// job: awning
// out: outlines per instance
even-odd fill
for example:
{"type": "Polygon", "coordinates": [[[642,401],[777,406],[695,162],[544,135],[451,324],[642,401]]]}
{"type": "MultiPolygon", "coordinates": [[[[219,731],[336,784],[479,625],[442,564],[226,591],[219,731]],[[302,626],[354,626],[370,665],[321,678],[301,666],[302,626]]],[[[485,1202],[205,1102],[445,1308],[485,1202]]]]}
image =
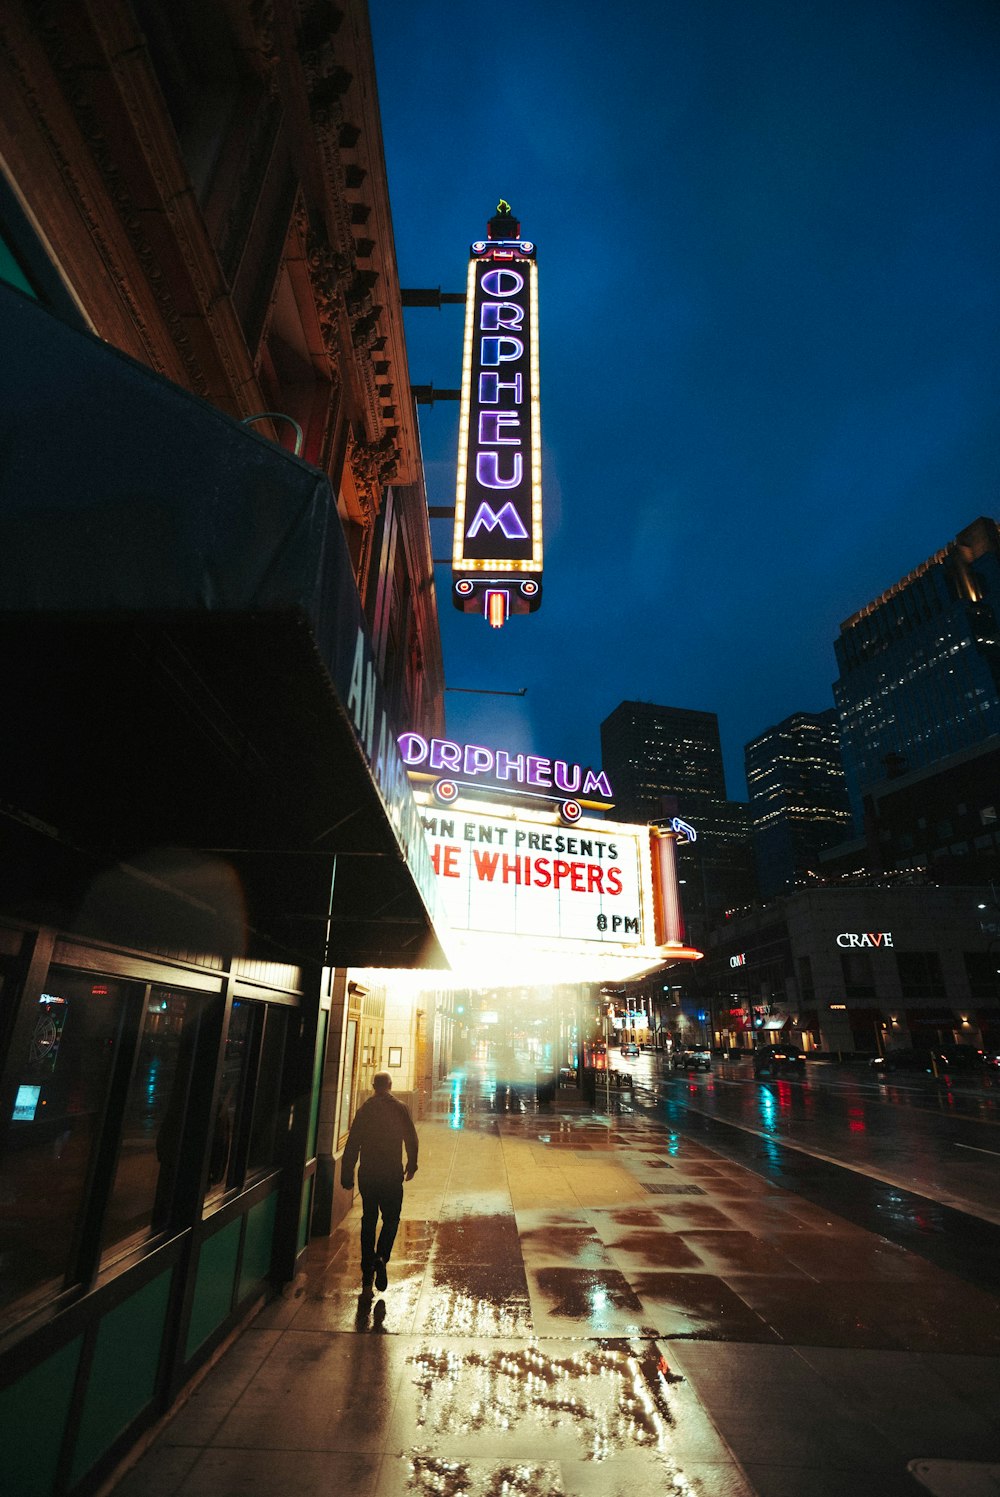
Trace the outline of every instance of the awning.
{"type": "Polygon", "coordinates": [[[249,952],[304,954],[340,965],[444,965],[435,930],[436,886],[419,818],[399,756],[332,493],[324,475],[95,338],[73,330],[12,289],[0,285],[0,460],[0,671],[5,709],[0,762],[0,897],[29,913],[44,903],[48,918],[70,921],[90,897],[94,880],[116,867],[139,886],[180,880],[180,905],[189,891],[192,865],[217,874],[197,882],[199,900],[229,868],[244,900],[249,952]]]}
{"type": "Polygon", "coordinates": [[[783,1030],[789,1025],[790,1021],[789,1017],[765,1017],[761,1025],[755,1026],[760,1030],[771,1032],[777,1032],[783,1030]]]}

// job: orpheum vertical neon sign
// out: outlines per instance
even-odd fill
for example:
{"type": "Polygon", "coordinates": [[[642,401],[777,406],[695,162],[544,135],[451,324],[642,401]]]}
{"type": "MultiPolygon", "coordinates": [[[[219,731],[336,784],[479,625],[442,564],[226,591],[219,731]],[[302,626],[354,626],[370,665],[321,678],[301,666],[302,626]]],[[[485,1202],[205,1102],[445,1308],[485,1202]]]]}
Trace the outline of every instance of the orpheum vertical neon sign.
{"type": "Polygon", "coordinates": [[[493,627],[500,627],[511,614],[535,611],[541,602],[542,548],[541,454],[537,330],[537,268],[534,243],[520,239],[520,225],[504,201],[489,224],[489,239],[472,243],[468,277],[453,554],[453,601],[462,611],[482,613],[493,627]]]}

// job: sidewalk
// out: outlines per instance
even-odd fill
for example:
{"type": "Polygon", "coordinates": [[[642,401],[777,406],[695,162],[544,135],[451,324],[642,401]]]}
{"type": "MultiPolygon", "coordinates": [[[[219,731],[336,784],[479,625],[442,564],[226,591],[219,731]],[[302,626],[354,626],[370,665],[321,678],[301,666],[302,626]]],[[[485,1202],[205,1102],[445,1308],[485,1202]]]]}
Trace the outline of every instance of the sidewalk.
{"type": "Polygon", "coordinates": [[[662,1497],[662,1493],[703,1497],[984,1497],[1000,1490],[1000,1302],[906,1252],[784,1191],[615,1099],[611,1116],[582,1107],[575,1091],[561,1090],[550,1108],[498,1113],[456,1076],[420,1126],[420,1170],[409,1186],[386,1294],[359,1304],[358,1205],[335,1236],[310,1246],[307,1282],[296,1296],[273,1302],[243,1334],[116,1489],[116,1497],[403,1497],[514,1497],[662,1497]],[[923,1461],[919,1483],[907,1466],[923,1461]]]}

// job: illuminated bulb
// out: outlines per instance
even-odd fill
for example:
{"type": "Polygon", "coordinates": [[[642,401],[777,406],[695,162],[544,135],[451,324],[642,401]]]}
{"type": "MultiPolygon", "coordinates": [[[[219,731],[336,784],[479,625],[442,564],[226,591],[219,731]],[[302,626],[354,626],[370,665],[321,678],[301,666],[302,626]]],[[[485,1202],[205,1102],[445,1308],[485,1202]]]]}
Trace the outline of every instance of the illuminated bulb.
{"type": "Polygon", "coordinates": [[[491,628],[501,628],[506,621],[507,611],[507,597],[505,593],[500,591],[491,591],[486,593],[486,617],[491,628]]]}

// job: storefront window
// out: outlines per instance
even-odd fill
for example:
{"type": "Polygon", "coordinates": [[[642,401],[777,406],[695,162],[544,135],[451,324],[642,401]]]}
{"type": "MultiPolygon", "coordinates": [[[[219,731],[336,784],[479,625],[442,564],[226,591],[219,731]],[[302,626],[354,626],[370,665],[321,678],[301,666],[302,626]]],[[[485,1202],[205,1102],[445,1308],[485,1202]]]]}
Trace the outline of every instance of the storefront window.
{"type": "Polygon", "coordinates": [[[276,1153],[281,1143],[278,1127],[288,1012],[279,1006],[268,1006],[261,1014],[264,1024],[248,1156],[248,1173],[269,1168],[276,1163],[276,1153]]]}
{"type": "Polygon", "coordinates": [[[143,1019],[138,1053],[129,1086],[116,1169],[101,1241],[106,1251],[168,1225],[192,1068],[197,1020],[202,997],[154,986],[150,991],[143,1019]]]}
{"type": "Polygon", "coordinates": [[[273,1166],[282,1141],[279,1126],[288,1013],[283,1006],[237,1000],[233,1003],[226,1045],[220,1100],[216,1113],[209,1169],[208,1200],[215,1200],[227,1190],[242,1186],[248,1176],[273,1166]]]}
{"type": "Polygon", "coordinates": [[[937,951],[896,951],[896,960],[903,999],[937,999],[943,1002],[945,993],[939,957],[937,951]]]}
{"type": "Polygon", "coordinates": [[[220,1094],[214,1124],[209,1166],[208,1189],[210,1199],[220,1195],[231,1185],[236,1161],[234,1146],[241,1103],[247,1084],[247,1074],[252,1051],[251,1039],[251,1004],[236,1000],[232,1006],[225,1050],[220,1094]]]}
{"type": "MultiPolygon", "coordinates": [[[[12,1083],[15,1099],[0,1161],[0,1262],[0,1305],[48,1287],[56,1287],[70,1276],[87,1198],[87,1186],[99,1142],[108,1092],[129,985],[52,968],[39,1000],[27,1053],[11,1054],[5,1083],[12,1083]]],[[[133,986],[130,991],[138,998],[142,990],[133,986]]]]}

